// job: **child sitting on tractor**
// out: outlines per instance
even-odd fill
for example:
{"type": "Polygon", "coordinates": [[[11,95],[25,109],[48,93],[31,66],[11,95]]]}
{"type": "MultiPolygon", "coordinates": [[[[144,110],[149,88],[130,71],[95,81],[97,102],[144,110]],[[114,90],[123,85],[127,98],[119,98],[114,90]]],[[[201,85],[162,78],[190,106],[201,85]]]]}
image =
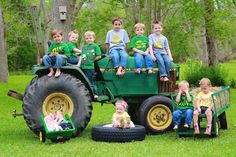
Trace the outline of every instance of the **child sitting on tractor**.
{"type": "Polygon", "coordinates": [[[126,46],[127,48],[126,44],[130,41],[127,33],[124,29],[120,29],[122,28],[122,19],[121,19],[117,17],[112,20],[113,28],[113,29],[107,32],[106,39],[106,54],[109,54],[111,58],[114,65],[114,67],[117,71],[116,75],[121,76],[123,76],[125,72],[125,68],[127,64],[128,55],[127,53],[126,46]]]}
{"type": "Polygon", "coordinates": [[[63,35],[62,31],[55,29],[54,29],[51,34],[53,38],[54,42],[50,45],[48,52],[48,54],[43,57],[43,62],[46,68],[48,68],[50,72],[49,72],[48,76],[50,77],[54,74],[53,67],[54,65],[56,68],[56,70],[55,77],[59,77],[61,73],[61,72],[60,68],[67,63],[66,62],[66,61],[70,55],[69,52],[68,45],[62,42],[63,36],[63,35]]]}
{"type": "Polygon", "coordinates": [[[134,53],[135,62],[136,68],[136,73],[139,74],[142,72],[142,64],[144,59],[145,59],[146,65],[146,67],[148,74],[152,74],[153,72],[153,62],[151,56],[149,52],[149,41],[147,37],[145,35],[144,37],[145,25],[141,23],[136,23],[134,27],[136,35],[131,40],[131,47],[134,53]]]}
{"type": "Polygon", "coordinates": [[[77,48],[78,36],[78,32],[74,31],[72,31],[68,33],[69,42],[67,44],[68,47],[70,52],[70,57],[68,59],[68,63],[77,65],[78,66],[80,65],[79,61],[81,61],[80,58],[81,50],[77,48]]]}

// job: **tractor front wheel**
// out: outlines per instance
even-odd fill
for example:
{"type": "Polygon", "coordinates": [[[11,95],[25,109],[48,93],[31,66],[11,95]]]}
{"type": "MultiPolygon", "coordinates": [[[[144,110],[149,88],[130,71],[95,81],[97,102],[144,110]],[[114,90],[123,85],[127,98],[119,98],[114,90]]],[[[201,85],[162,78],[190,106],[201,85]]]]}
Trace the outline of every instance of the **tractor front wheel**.
{"type": "Polygon", "coordinates": [[[24,118],[26,122],[29,127],[35,134],[39,135],[40,131],[44,129],[42,123],[40,119],[41,114],[45,116],[49,115],[49,113],[55,113],[59,111],[64,114],[69,114],[77,130],[74,134],[76,136],[86,127],[90,119],[92,112],[92,105],[90,95],[88,90],[82,82],[78,79],[68,74],[61,74],[59,78],[44,76],[40,77],[28,86],[26,89],[23,100],[23,110],[24,118]]]}

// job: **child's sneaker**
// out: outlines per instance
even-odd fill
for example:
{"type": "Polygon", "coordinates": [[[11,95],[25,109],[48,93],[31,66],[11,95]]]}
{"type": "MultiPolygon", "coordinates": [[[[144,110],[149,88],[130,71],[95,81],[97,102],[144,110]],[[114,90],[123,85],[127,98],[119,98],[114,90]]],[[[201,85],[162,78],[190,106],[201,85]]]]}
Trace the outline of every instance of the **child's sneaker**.
{"type": "Polygon", "coordinates": [[[97,99],[98,97],[99,96],[95,94],[94,97],[94,99],[97,99]]]}
{"type": "Polygon", "coordinates": [[[189,125],[188,124],[184,124],[184,128],[189,128],[189,125]]]}
{"type": "Polygon", "coordinates": [[[173,129],[176,130],[178,129],[178,125],[175,125],[173,129]]]}
{"type": "Polygon", "coordinates": [[[195,135],[200,134],[199,128],[197,123],[196,125],[195,123],[194,128],[194,133],[195,135]]]}

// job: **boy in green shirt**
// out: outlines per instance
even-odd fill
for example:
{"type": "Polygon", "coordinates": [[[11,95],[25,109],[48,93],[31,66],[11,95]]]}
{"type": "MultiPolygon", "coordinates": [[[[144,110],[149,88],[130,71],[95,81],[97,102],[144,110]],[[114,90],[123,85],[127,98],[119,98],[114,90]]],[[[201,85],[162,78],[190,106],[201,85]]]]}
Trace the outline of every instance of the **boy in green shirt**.
{"type": "Polygon", "coordinates": [[[70,56],[67,61],[68,61],[68,63],[72,64],[76,64],[76,66],[78,66],[81,64],[77,61],[79,61],[79,57],[81,53],[81,49],[80,51],[77,47],[78,37],[78,33],[75,31],[71,31],[71,33],[70,31],[68,35],[69,39],[69,42],[67,44],[68,47],[70,52],[70,56]]]}
{"type": "Polygon", "coordinates": [[[153,62],[150,54],[149,53],[149,41],[147,37],[143,35],[145,30],[145,25],[141,23],[136,23],[134,27],[136,34],[131,40],[131,47],[134,53],[135,62],[136,66],[136,73],[139,74],[141,73],[142,69],[143,58],[146,62],[146,67],[149,75],[153,73],[153,62]]]}
{"type": "Polygon", "coordinates": [[[82,48],[82,53],[80,59],[79,64],[81,63],[80,67],[84,73],[88,78],[91,84],[91,88],[92,88],[95,95],[94,94],[94,98],[96,98],[98,97],[96,91],[94,87],[93,77],[94,73],[94,61],[95,61],[101,58],[101,51],[98,45],[94,43],[95,37],[95,33],[91,31],[86,31],[84,35],[86,43],[82,48]]]}
{"type": "Polygon", "coordinates": [[[178,95],[177,95],[175,100],[177,104],[177,110],[173,112],[173,120],[175,127],[174,125],[174,129],[178,129],[178,125],[180,124],[181,119],[181,115],[184,114],[185,116],[185,122],[184,127],[187,128],[191,125],[192,121],[193,113],[193,98],[192,94],[189,93],[189,83],[187,81],[183,80],[178,84],[179,90],[178,95]]]}
{"type": "Polygon", "coordinates": [[[53,67],[53,65],[56,69],[55,77],[59,77],[61,73],[61,72],[60,68],[67,63],[66,62],[66,61],[70,55],[69,52],[67,45],[64,43],[62,41],[63,36],[62,31],[54,29],[51,34],[53,38],[54,42],[50,45],[48,52],[48,55],[45,55],[43,58],[43,62],[46,68],[49,68],[49,72],[50,71],[48,75],[50,77],[54,74],[53,67]]]}

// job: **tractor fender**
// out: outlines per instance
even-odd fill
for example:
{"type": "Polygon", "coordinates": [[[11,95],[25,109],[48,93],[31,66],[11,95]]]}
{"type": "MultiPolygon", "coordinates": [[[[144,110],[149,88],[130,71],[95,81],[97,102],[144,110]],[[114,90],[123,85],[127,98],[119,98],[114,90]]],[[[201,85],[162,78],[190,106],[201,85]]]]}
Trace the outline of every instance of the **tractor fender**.
{"type": "MultiPolygon", "coordinates": [[[[87,77],[86,76],[80,68],[76,66],[62,66],[61,68],[61,72],[66,74],[66,73],[71,75],[75,77],[81,81],[86,87],[89,91],[91,98],[94,98],[94,94],[92,88],[91,89],[91,84],[87,77]]],[[[32,69],[32,73],[36,75],[38,75],[38,77],[41,77],[48,74],[49,72],[49,71],[46,67],[38,65],[34,65],[32,69]]]]}

